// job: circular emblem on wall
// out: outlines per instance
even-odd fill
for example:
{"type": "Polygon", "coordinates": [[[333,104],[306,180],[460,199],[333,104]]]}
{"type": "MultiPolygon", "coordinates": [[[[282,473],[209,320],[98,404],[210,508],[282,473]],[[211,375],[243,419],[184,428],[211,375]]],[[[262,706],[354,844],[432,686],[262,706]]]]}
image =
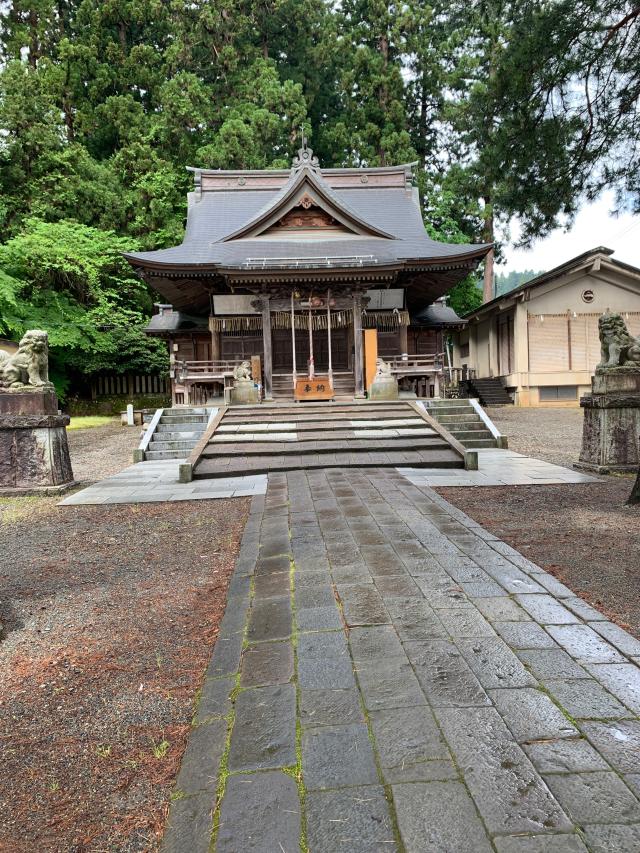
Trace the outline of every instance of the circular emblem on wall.
{"type": "Polygon", "coordinates": [[[582,291],[582,299],[585,303],[589,303],[593,302],[594,298],[594,294],[593,290],[589,289],[582,291]]]}
{"type": "Polygon", "coordinates": [[[368,177],[365,173],[365,175],[362,175],[360,179],[361,183],[365,184],[368,183],[368,177]]]}

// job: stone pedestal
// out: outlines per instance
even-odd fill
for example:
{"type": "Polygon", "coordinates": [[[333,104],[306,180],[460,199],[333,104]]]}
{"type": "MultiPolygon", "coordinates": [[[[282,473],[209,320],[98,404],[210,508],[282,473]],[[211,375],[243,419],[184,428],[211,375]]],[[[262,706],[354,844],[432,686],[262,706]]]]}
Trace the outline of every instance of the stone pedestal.
{"type": "Polygon", "coordinates": [[[592,392],[581,399],[580,404],[584,410],[583,439],[579,461],[575,467],[600,473],[636,471],[640,464],[640,368],[632,366],[597,369],[592,381],[592,392]]]}
{"type": "Polygon", "coordinates": [[[8,389],[0,391],[0,494],[57,491],[61,491],[74,483],[67,442],[66,427],[70,421],[68,415],[58,415],[57,398],[52,388],[8,389]]]}
{"type": "Polygon", "coordinates": [[[369,399],[374,400],[397,400],[399,396],[398,383],[397,379],[391,375],[377,374],[369,388],[369,399]]]}
{"type": "Polygon", "coordinates": [[[231,392],[230,399],[232,405],[241,405],[256,404],[259,402],[258,391],[253,382],[249,380],[236,380],[231,392]]]}

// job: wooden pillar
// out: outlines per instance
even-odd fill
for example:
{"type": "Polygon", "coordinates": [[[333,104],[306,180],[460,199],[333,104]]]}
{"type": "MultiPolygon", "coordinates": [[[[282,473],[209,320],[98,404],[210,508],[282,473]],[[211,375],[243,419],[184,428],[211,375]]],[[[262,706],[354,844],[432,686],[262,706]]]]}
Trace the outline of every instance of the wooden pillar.
{"type": "Polygon", "coordinates": [[[364,397],[363,376],[363,345],[362,322],[362,296],[360,292],[355,292],[353,296],[353,326],[354,348],[354,368],[355,390],[355,397],[364,397]]]}
{"type": "Polygon", "coordinates": [[[402,355],[408,353],[408,331],[407,326],[403,325],[399,325],[399,332],[400,354],[402,355]]]}
{"type": "Polygon", "coordinates": [[[264,294],[261,299],[262,303],[262,321],[263,343],[263,367],[264,389],[264,400],[272,400],[272,342],[270,312],[270,297],[264,294]]]}
{"type": "Polygon", "coordinates": [[[211,330],[211,361],[219,361],[221,358],[221,333],[215,330],[211,330]]]}

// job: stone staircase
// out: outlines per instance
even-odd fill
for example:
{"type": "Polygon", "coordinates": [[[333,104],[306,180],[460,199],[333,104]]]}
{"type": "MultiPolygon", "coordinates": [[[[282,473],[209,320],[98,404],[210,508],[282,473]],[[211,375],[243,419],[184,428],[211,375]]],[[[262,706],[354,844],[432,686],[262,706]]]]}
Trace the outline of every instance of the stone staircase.
{"type": "Polygon", "coordinates": [[[422,417],[405,400],[386,403],[280,404],[228,409],[192,472],[194,479],[330,467],[348,468],[361,467],[409,467],[464,468],[465,462],[446,439],[428,425],[422,417]]]}
{"type": "Polygon", "coordinates": [[[205,408],[173,408],[164,410],[162,415],[156,426],[144,455],[144,460],[155,460],[180,459],[188,457],[202,435],[207,425],[211,411],[205,408]]]}
{"type": "Polygon", "coordinates": [[[480,449],[485,448],[506,447],[506,439],[502,436],[500,440],[496,438],[468,399],[449,399],[445,400],[431,400],[427,402],[427,411],[443,426],[466,448],[480,449]]]}
{"type": "Polygon", "coordinates": [[[469,396],[477,397],[483,406],[506,405],[513,405],[513,400],[506,390],[499,378],[487,378],[479,379],[475,378],[467,381],[469,396]]]}

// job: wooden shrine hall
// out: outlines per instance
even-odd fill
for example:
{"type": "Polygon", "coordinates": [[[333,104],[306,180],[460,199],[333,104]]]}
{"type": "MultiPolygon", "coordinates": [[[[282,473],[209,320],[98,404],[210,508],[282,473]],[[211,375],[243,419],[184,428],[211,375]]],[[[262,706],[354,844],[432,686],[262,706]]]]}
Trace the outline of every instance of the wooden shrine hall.
{"type": "Polygon", "coordinates": [[[173,248],[125,255],[134,268],[164,299],[146,332],[169,341],[173,404],[202,404],[222,394],[232,381],[234,370],[243,361],[248,361],[262,398],[317,399],[363,396],[375,372],[376,357],[383,357],[399,380],[412,381],[418,393],[436,395],[444,364],[441,329],[461,322],[450,309],[444,326],[424,321],[430,307],[479,264],[491,246],[436,243],[425,231],[411,164],[391,167],[323,169],[304,142],[290,170],[230,171],[194,169],[194,190],[189,193],[186,231],[183,243],[173,248]]]}

